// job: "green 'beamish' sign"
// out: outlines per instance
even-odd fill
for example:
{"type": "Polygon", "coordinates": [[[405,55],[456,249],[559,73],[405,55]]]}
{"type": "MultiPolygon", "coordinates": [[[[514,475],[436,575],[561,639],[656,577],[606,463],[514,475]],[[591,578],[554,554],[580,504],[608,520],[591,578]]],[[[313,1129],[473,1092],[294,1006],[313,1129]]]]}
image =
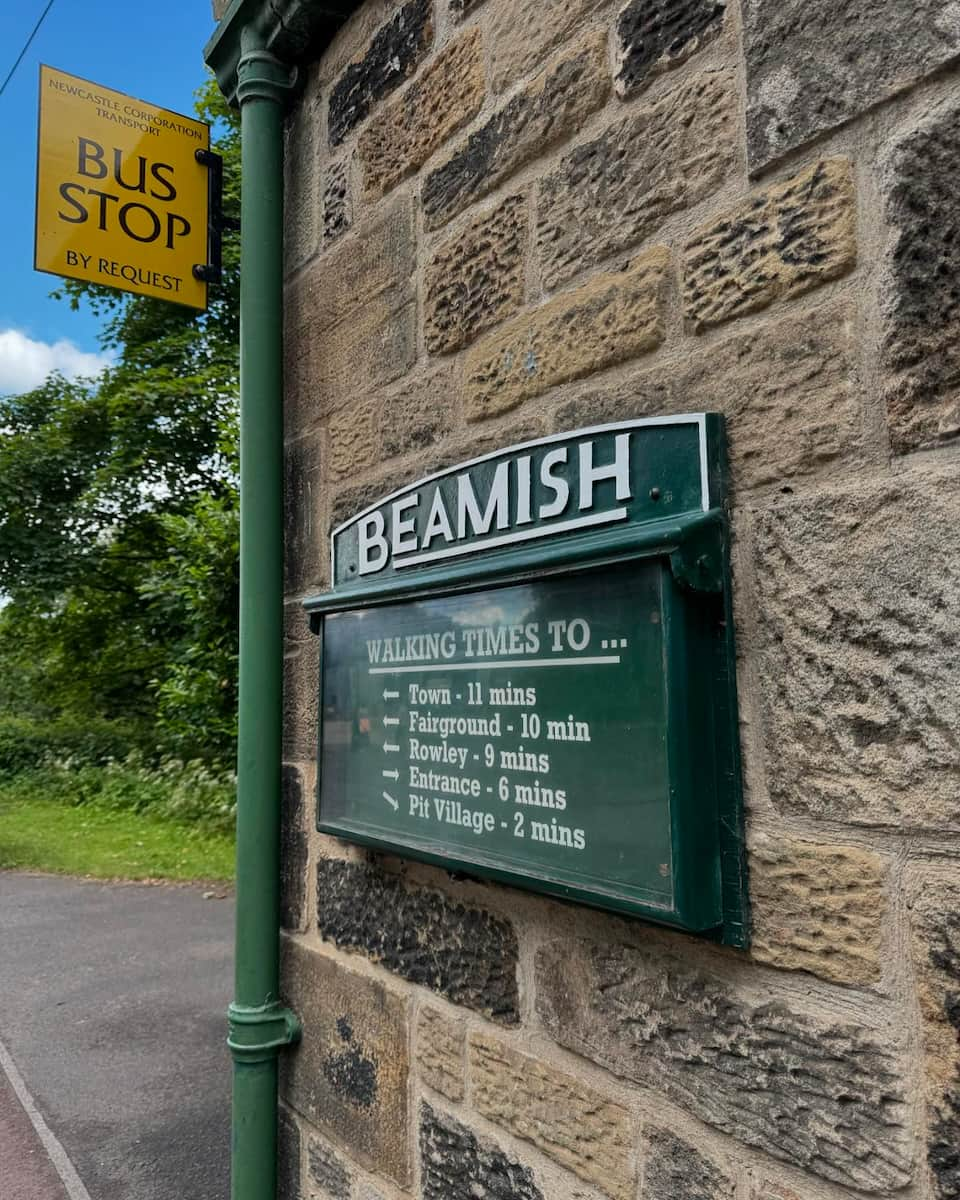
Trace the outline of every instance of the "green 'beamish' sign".
{"type": "Polygon", "coordinates": [[[326,833],[512,884],[648,918],[739,944],[746,943],[743,864],[725,515],[722,421],[712,413],[599,426],[508,448],[417,481],[358,514],[333,532],[333,591],[306,603],[322,641],[318,827],[326,833]]]}

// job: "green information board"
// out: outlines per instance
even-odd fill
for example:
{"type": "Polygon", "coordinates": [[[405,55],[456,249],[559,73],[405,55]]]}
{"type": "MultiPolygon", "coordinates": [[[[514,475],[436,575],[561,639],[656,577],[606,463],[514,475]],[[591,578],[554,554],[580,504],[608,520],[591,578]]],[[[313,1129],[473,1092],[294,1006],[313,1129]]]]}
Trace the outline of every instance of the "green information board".
{"type": "Polygon", "coordinates": [[[421,481],[360,514],[333,535],[333,591],[307,603],[322,644],[318,827],[348,840],[745,944],[743,858],[722,485],[722,425],[712,414],[595,428],[505,450],[421,481]]]}

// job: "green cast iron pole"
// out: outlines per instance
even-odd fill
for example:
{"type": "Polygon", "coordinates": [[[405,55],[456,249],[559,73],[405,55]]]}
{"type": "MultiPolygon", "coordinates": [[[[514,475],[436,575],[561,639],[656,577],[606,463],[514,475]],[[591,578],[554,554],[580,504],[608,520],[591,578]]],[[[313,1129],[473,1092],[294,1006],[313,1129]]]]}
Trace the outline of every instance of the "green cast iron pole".
{"type": "Polygon", "coordinates": [[[237,90],[242,119],[240,492],[241,501],[240,650],[235,983],[235,998],[229,1009],[229,1044],[234,1060],[232,1158],[232,1200],[274,1200],[276,1194],[278,1053],[298,1036],[297,1020],[279,1003],[279,880],[282,666],[282,386],[283,105],[292,83],[291,71],[265,50],[253,31],[243,31],[237,90]]]}

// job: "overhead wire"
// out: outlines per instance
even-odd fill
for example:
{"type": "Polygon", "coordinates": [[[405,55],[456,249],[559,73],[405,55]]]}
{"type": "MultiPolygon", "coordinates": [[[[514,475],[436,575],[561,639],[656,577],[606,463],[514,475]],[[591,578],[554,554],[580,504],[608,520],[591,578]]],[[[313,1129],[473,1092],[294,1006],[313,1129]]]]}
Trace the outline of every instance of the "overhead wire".
{"type": "Polygon", "coordinates": [[[33,41],[39,31],[55,0],[48,0],[46,5],[13,65],[0,87],[0,98],[2,96],[33,41]]]}

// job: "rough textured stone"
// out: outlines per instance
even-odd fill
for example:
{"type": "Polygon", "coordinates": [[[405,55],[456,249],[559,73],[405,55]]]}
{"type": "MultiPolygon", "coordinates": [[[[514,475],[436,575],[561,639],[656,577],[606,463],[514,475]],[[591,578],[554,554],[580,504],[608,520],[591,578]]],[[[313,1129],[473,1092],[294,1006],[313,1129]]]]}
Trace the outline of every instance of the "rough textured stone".
{"type": "Polygon", "coordinates": [[[440,246],[425,270],[424,326],[427,349],[432,353],[450,352],[472,341],[477,334],[495,325],[521,307],[524,298],[527,225],[526,200],[521,196],[511,196],[491,213],[484,215],[440,246]]]}
{"type": "Polygon", "coordinates": [[[425,1005],[419,1011],[417,1023],[417,1045],[416,1058],[420,1077],[431,1087],[453,1101],[461,1101],[464,1095],[464,1085],[465,1033],[462,1022],[452,1021],[435,1009],[425,1005]]]}
{"type": "Polygon", "coordinates": [[[465,364],[464,396],[468,420],[476,420],[502,413],[556,385],[584,376],[654,349],[662,343],[670,252],[658,247],[634,261],[626,271],[598,276],[575,292],[564,294],[538,309],[519,316],[469,350],[465,364]]]}
{"type": "Polygon", "coordinates": [[[284,266],[287,274],[316,253],[318,237],[318,181],[319,167],[315,136],[315,115],[312,105],[306,102],[294,108],[284,125],[284,266]]]}
{"type": "Polygon", "coordinates": [[[726,4],[715,0],[632,0],[619,14],[617,22],[617,59],[616,84],[618,93],[625,97],[633,96],[647,86],[653,77],[684,62],[722,30],[726,4]]]}
{"type": "Polygon", "coordinates": [[[286,759],[294,761],[312,761],[317,754],[319,686],[319,638],[311,636],[311,640],[303,645],[296,653],[285,655],[283,665],[283,754],[286,759]]]}
{"type": "Polygon", "coordinates": [[[736,1181],[691,1145],[666,1129],[645,1129],[644,1135],[647,1151],[641,1195],[645,1200],[732,1200],[736,1190],[736,1181]]]}
{"type": "Polygon", "coordinates": [[[606,0],[541,0],[535,4],[517,4],[509,0],[491,0],[489,12],[492,84],[496,92],[505,91],[536,69],[547,55],[582,30],[585,20],[606,0]]]}
{"type": "Polygon", "coordinates": [[[634,1120],[624,1108],[565,1072],[516,1051],[499,1040],[476,1032],[469,1038],[469,1062],[472,1104],[476,1111],[520,1138],[527,1140],[587,1182],[595,1185],[615,1200],[633,1200],[636,1193],[636,1175],[631,1153],[634,1137],[634,1120]]]}
{"type": "Polygon", "coordinates": [[[892,231],[885,256],[880,296],[884,322],[883,359],[891,444],[896,453],[935,447],[960,436],[960,203],[956,186],[957,164],[960,160],[960,108],[942,109],[896,142],[882,164],[881,177],[886,219],[892,231]]]}
{"type": "Polygon", "coordinates": [[[480,28],[473,28],[441,52],[432,64],[393,102],[381,110],[360,136],[358,149],[363,168],[365,198],[374,198],[388,191],[407,175],[415,171],[456,131],[476,115],[483,103],[485,92],[483,52],[480,28]]]}
{"type": "Polygon", "coordinates": [[[668,216],[704,199],[723,184],[736,162],[737,102],[732,72],[705,72],[689,80],[655,103],[610,126],[596,139],[574,148],[540,184],[537,233],[544,285],[551,289],[586,267],[654,234],[668,216]]]}
{"type": "Polygon", "coordinates": [[[955,1200],[960,1194],[960,886],[955,865],[941,869],[941,875],[922,879],[911,895],[911,922],[925,1033],[926,1065],[925,1081],[928,1105],[927,1163],[933,1180],[934,1193],[939,1200],[955,1200]]]}
{"type": "Polygon", "coordinates": [[[450,11],[455,20],[461,20],[480,6],[485,0],[449,0],[449,5],[450,11]]]}
{"type": "Polygon", "coordinates": [[[748,94],[747,125],[750,165],[756,170],[821,133],[834,128],[872,107],[960,54],[960,9],[950,0],[872,0],[744,0],[743,13],[748,94]]]}
{"type": "Polygon", "coordinates": [[[697,231],[686,245],[684,257],[684,309],[693,329],[697,331],[763,308],[779,299],[792,298],[849,271],[856,261],[855,202],[852,173],[848,160],[836,158],[821,161],[798,176],[758,193],[697,231]]]}
{"type": "Polygon", "coordinates": [[[283,765],[281,780],[281,835],[280,862],[281,926],[291,930],[301,930],[304,922],[307,856],[303,783],[301,772],[293,766],[283,765]]]}
{"type": "Polygon", "coordinates": [[[688,412],[694,395],[699,408],[725,413],[733,491],[765,485],[783,486],[835,464],[854,465],[862,458],[862,421],[857,379],[856,309],[844,303],[767,325],[754,334],[733,336],[697,355],[688,352],[675,368],[650,371],[612,387],[589,390],[558,408],[554,426],[559,431],[631,417],[688,412]]]}
{"type": "Polygon", "coordinates": [[[511,1160],[491,1143],[480,1139],[471,1131],[452,1118],[434,1111],[428,1104],[421,1105],[420,1129],[421,1189],[422,1200],[466,1200],[476,1198],[486,1200],[544,1200],[543,1194],[537,1186],[530,1170],[511,1160]]]}
{"type": "Polygon", "coordinates": [[[294,942],[284,941],[281,962],[281,985],[285,1000],[300,1017],[304,1028],[301,1044],[281,1059],[281,1092],[290,1104],[320,1129],[350,1145],[353,1159],[404,1184],[411,1177],[407,1133],[408,1107],[408,1004],[377,982],[344,969],[341,965],[294,942]]]}
{"type": "Polygon", "coordinates": [[[324,175],[322,206],[323,238],[324,245],[329,245],[349,230],[352,224],[352,206],[351,202],[348,164],[345,159],[327,166],[324,175]]]}
{"type": "Polygon", "coordinates": [[[805,842],[781,836],[756,838],[751,847],[749,878],[753,927],[751,950],[754,958],[782,968],[804,970],[836,983],[863,984],[876,981],[881,975],[881,930],[886,908],[883,863],[877,854],[851,847],[805,842]]]}
{"type": "Polygon", "coordinates": [[[422,202],[427,228],[436,228],[498,186],[520,167],[578,129],[587,115],[601,106],[611,87],[606,62],[606,38],[601,32],[579,40],[457,146],[445,161],[426,176],[422,189],[422,202]]]}
{"type": "Polygon", "coordinates": [[[433,446],[444,438],[451,427],[459,389],[459,372],[445,366],[410,380],[384,398],[382,421],[382,450],[384,459],[433,446]]]}
{"type": "Polygon", "coordinates": [[[863,1028],[815,1021],[776,1003],[755,1007],[735,996],[725,984],[657,954],[625,947],[562,940],[549,943],[538,952],[536,964],[538,1011],[555,1040],[622,1076],[658,1090],[703,1121],[746,1143],[843,1185],[869,1192],[905,1187],[911,1177],[911,1119],[888,1037],[863,1028]]]}
{"type": "Polygon", "coordinates": [[[336,146],[367,116],[376,102],[391,92],[414,71],[433,41],[432,0],[411,0],[393,15],[377,32],[363,56],[348,66],[333,86],[329,100],[328,131],[331,145],[336,146]]]}
{"type": "Polygon", "coordinates": [[[302,1195],[301,1180],[301,1139],[299,1127],[290,1113],[282,1105],[277,1112],[277,1142],[278,1164],[277,1193],[278,1200],[301,1200],[302,1195]]]}
{"type": "Polygon", "coordinates": [[[329,432],[330,460],[333,475],[338,478],[354,475],[381,461],[381,406],[377,400],[367,400],[354,405],[338,414],[331,420],[329,432]]]}
{"type": "Polygon", "coordinates": [[[956,652],[960,619],[960,505],[948,479],[918,474],[784,503],[758,515],[756,534],[758,612],[762,644],[758,678],[766,711],[767,777],[773,799],[782,810],[857,824],[913,828],[960,829],[960,655],[956,652]]]}
{"type": "Polygon", "coordinates": [[[437,892],[420,888],[413,890],[372,866],[323,859],[318,865],[318,926],[321,936],[345,950],[358,951],[410,981],[440,993],[450,1001],[475,1010],[506,1024],[518,1021],[517,942],[510,924],[481,910],[456,903],[437,892]]]}
{"type": "Polygon", "coordinates": [[[324,1142],[312,1134],[307,1140],[308,1174],[311,1187],[319,1190],[319,1200],[351,1200],[351,1175],[345,1162],[324,1142]]]}
{"type": "Polygon", "coordinates": [[[287,444],[284,451],[284,592],[300,594],[316,585],[325,573],[325,566],[322,562],[321,532],[322,528],[321,510],[323,493],[323,456],[321,438],[314,434],[300,438],[287,444]]]}

